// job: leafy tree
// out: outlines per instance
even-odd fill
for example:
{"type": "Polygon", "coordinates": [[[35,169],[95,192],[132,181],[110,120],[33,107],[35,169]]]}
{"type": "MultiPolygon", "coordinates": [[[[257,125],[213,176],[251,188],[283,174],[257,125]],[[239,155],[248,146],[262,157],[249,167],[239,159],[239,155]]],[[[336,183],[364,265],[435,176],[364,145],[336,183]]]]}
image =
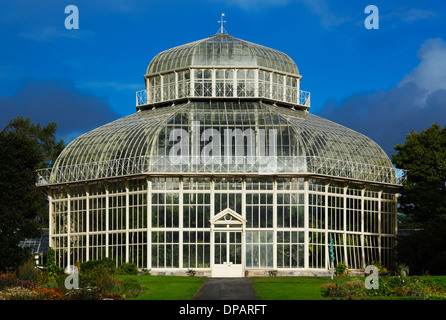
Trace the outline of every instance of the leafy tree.
{"type": "Polygon", "coordinates": [[[419,133],[413,132],[406,136],[406,143],[398,145],[394,147],[397,153],[391,157],[396,167],[407,169],[409,173],[400,197],[400,212],[410,220],[422,227],[427,222],[435,218],[441,218],[446,219],[446,128],[440,128],[437,124],[433,124],[433,126],[419,133]]]}
{"type": "Polygon", "coordinates": [[[392,160],[397,167],[407,169],[409,173],[400,195],[399,201],[400,223],[399,228],[418,229],[408,236],[399,239],[399,248],[400,260],[410,265],[412,271],[423,272],[446,272],[446,249],[444,245],[446,241],[446,128],[441,128],[438,124],[434,124],[420,133],[413,131],[406,136],[406,142],[394,147],[397,153],[392,156],[392,160]]]}
{"type": "Polygon", "coordinates": [[[51,122],[44,126],[39,123],[32,123],[30,118],[25,118],[18,116],[10,121],[3,131],[6,133],[10,133],[14,132],[20,135],[28,138],[34,141],[38,145],[40,153],[41,159],[37,166],[39,168],[44,168],[52,166],[59,155],[65,146],[63,138],[58,141],[55,136],[57,128],[57,124],[55,122],[51,122]]]}
{"type": "Polygon", "coordinates": [[[1,154],[0,161],[0,270],[15,269],[27,260],[29,254],[27,250],[19,247],[18,243],[26,238],[40,237],[40,225],[48,220],[47,198],[43,191],[36,186],[37,178],[36,169],[43,167],[53,162],[58,153],[62,150],[63,140],[57,142],[55,136],[56,124],[51,123],[44,127],[31,123],[29,119],[19,117],[12,120],[0,134],[0,150],[1,154]]]}

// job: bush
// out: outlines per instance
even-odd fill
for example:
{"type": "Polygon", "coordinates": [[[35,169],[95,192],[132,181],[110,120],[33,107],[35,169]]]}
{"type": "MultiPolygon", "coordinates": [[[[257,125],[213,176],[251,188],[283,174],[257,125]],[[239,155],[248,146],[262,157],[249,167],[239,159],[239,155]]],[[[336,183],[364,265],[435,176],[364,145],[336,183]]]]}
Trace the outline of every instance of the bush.
{"type": "Polygon", "coordinates": [[[47,265],[46,269],[49,277],[53,277],[57,275],[63,274],[64,271],[63,268],[58,267],[55,262],[55,254],[54,250],[50,247],[48,248],[47,257],[47,265]]]}
{"type": "Polygon", "coordinates": [[[15,274],[16,273],[7,272],[9,273],[0,273],[0,290],[13,287],[20,287],[28,289],[31,289],[35,287],[35,283],[31,281],[27,280],[18,279],[15,274]]]}
{"type": "Polygon", "coordinates": [[[100,295],[97,289],[98,288],[80,288],[78,289],[72,289],[68,291],[66,295],[67,299],[72,300],[98,300],[100,299],[100,295]]]}
{"type": "Polygon", "coordinates": [[[335,272],[337,276],[348,276],[350,272],[346,264],[341,262],[336,265],[335,272]]]}
{"type": "Polygon", "coordinates": [[[130,278],[125,278],[122,283],[122,286],[121,293],[125,295],[125,297],[135,297],[142,293],[144,291],[143,290],[142,286],[138,280],[132,277],[130,278]]]}
{"type": "Polygon", "coordinates": [[[19,266],[17,273],[17,278],[22,280],[33,281],[33,282],[37,281],[38,276],[38,272],[39,274],[41,272],[35,268],[35,264],[33,260],[29,259],[28,261],[23,264],[19,266]]]}
{"type": "Polygon", "coordinates": [[[365,295],[366,295],[364,283],[361,281],[352,279],[352,281],[345,281],[343,284],[339,285],[335,283],[328,283],[321,286],[322,294],[325,297],[329,297],[341,299],[345,299],[349,300],[356,299],[365,295]]]}
{"type": "Polygon", "coordinates": [[[126,263],[119,266],[116,273],[120,275],[137,275],[138,273],[138,269],[135,263],[126,263]]]}
{"type": "Polygon", "coordinates": [[[107,292],[102,294],[101,294],[100,298],[103,300],[125,300],[125,295],[119,292],[107,292]]]}
{"type": "Polygon", "coordinates": [[[104,267],[109,273],[114,274],[116,271],[116,265],[114,260],[110,258],[102,258],[104,259],[86,261],[80,264],[80,268],[79,272],[88,272],[93,269],[100,266],[104,267]]]}
{"type": "Polygon", "coordinates": [[[196,272],[196,271],[192,269],[188,269],[187,272],[188,276],[193,277],[195,276],[196,272]]]}
{"type": "Polygon", "coordinates": [[[381,277],[381,275],[385,275],[388,274],[388,271],[382,263],[381,261],[374,261],[370,264],[373,265],[378,268],[378,273],[381,277]]]}
{"type": "Polygon", "coordinates": [[[37,287],[35,290],[37,300],[66,300],[67,298],[66,294],[67,290],[63,287],[53,288],[37,287]]]}

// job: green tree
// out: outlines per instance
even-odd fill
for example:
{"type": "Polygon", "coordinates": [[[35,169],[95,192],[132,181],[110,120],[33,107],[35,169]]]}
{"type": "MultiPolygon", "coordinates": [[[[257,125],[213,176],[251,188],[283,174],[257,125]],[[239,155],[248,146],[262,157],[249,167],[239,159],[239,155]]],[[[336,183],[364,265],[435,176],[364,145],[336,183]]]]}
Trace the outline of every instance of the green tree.
{"type": "Polygon", "coordinates": [[[63,145],[63,140],[57,142],[55,136],[56,125],[52,123],[44,127],[33,124],[29,120],[19,117],[12,120],[0,134],[0,150],[1,154],[0,161],[0,270],[15,269],[27,260],[29,253],[17,245],[26,238],[40,237],[40,226],[48,220],[47,198],[43,191],[36,186],[37,178],[36,169],[52,163],[63,145]]]}
{"type": "Polygon", "coordinates": [[[399,197],[399,209],[400,215],[399,228],[418,229],[407,236],[400,239],[398,248],[400,260],[408,264],[412,271],[419,272],[446,273],[446,249],[444,245],[446,241],[446,128],[441,128],[437,123],[418,133],[414,131],[407,135],[405,143],[394,147],[397,153],[392,156],[392,161],[399,168],[407,169],[409,173],[399,197]]]}
{"type": "Polygon", "coordinates": [[[44,126],[39,123],[32,123],[30,118],[24,118],[20,116],[12,119],[4,129],[3,132],[8,133],[16,133],[21,136],[27,137],[37,144],[38,146],[41,159],[37,166],[39,168],[44,168],[51,167],[65,146],[63,138],[57,141],[56,135],[57,125],[55,122],[51,122],[44,126]]]}

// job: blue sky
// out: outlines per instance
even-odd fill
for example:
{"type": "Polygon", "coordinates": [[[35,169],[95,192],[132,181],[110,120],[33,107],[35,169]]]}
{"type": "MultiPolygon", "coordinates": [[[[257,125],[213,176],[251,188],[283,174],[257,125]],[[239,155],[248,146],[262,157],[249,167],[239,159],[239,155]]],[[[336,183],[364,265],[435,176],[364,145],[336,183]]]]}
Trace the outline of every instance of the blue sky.
{"type": "Polygon", "coordinates": [[[446,3],[442,1],[361,0],[343,1],[313,0],[129,0],[125,1],[111,0],[57,0],[45,1],[19,0],[9,1],[3,0],[0,4],[0,35],[2,46],[0,53],[0,127],[4,127],[12,116],[21,115],[43,124],[53,121],[58,122],[58,134],[68,141],[81,134],[108,122],[135,112],[135,92],[144,89],[143,76],[150,61],[157,53],[175,46],[205,38],[218,32],[221,13],[225,13],[225,31],[235,37],[270,47],[284,52],[294,59],[302,75],[301,89],[311,92],[312,105],[310,112],[347,126],[372,138],[390,155],[394,145],[405,141],[405,136],[413,129],[420,131],[437,122],[442,126],[446,126],[446,3]],[[67,5],[76,5],[79,10],[79,30],[67,30],[63,24],[67,15],[64,11],[67,5]],[[379,29],[365,29],[364,21],[368,15],[363,11],[367,5],[375,5],[379,10],[379,29]]]}

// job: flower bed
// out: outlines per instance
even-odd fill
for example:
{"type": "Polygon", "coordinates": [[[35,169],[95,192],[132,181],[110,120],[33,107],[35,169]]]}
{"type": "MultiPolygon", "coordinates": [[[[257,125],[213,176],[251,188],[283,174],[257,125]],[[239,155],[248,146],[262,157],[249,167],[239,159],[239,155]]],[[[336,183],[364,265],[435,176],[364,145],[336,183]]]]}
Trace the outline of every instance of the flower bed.
{"type": "Polygon", "coordinates": [[[396,299],[431,300],[446,300],[446,282],[442,279],[425,279],[417,277],[408,277],[380,276],[377,289],[365,289],[364,281],[358,278],[353,278],[340,284],[334,283],[328,283],[321,286],[320,288],[324,297],[331,297],[335,299],[357,300],[366,299],[377,299],[381,298],[396,299]]]}
{"type": "Polygon", "coordinates": [[[33,264],[19,269],[17,273],[13,272],[4,273],[0,273],[0,300],[123,300],[129,297],[134,297],[142,292],[142,287],[137,279],[119,279],[114,276],[115,271],[121,274],[131,274],[137,272],[136,268],[129,264],[118,270],[110,267],[110,261],[104,260],[102,261],[93,261],[78,269],[82,270],[79,274],[79,288],[67,289],[65,286],[65,281],[68,275],[58,272],[49,273],[36,269],[33,264]]]}

